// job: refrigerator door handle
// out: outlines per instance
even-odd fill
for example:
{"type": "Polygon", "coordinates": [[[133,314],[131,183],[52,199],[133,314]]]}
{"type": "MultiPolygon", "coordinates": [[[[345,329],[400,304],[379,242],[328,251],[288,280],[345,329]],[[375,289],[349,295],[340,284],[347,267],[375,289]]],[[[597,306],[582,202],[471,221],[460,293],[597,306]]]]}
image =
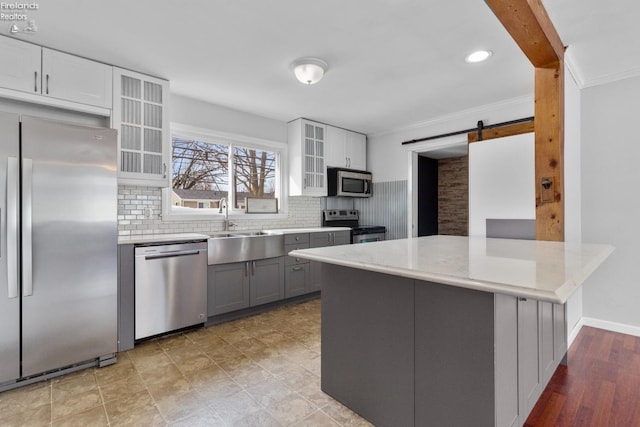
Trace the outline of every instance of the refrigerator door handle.
{"type": "Polygon", "coordinates": [[[18,161],[17,157],[7,157],[7,184],[6,219],[7,229],[6,233],[7,237],[7,270],[8,298],[18,298],[18,265],[17,261],[18,243],[18,161]]]}
{"type": "Polygon", "coordinates": [[[33,177],[33,159],[23,158],[23,173],[22,220],[22,230],[23,234],[22,239],[22,269],[23,297],[33,296],[32,263],[32,199],[33,177]]]}

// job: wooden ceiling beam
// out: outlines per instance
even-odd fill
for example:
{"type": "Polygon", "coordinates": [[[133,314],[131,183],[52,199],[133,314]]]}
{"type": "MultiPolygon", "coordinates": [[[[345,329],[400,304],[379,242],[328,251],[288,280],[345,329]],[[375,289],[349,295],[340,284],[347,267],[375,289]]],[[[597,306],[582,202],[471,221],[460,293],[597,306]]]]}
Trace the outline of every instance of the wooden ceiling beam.
{"type": "Polygon", "coordinates": [[[535,122],[534,126],[535,136],[536,237],[539,240],[564,241],[564,46],[540,0],[484,0],[489,6],[535,68],[535,122]]]}
{"type": "Polygon", "coordinates": [[[564,46],[558,34],[540,0],[484,0],[492,10],[535,68],[545,68],[551,66],[564,56],[564,46]]]}

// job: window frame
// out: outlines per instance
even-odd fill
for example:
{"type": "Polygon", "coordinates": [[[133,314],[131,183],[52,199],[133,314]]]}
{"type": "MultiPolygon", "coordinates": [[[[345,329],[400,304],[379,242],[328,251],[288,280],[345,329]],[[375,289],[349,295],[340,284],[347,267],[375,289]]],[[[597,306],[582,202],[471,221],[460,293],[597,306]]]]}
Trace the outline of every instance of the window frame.
{"type": "MultiPolygon", "coordinates": [[[[276,155],[275,193],[278,200],[279,210],[278,214],[248,214],[240,209],[234,209],[235,204],[232,175],[236,168],[230,168],[229,184],[227,196],[227,201],[229,208],[229,218],[237,219],[281,219],[287,217],[288,205],[287,201],[288,189],[288,147],[287,143],[238,134],[230,133],[176,123],[171,123],[170,130],[170,146],[168,147],[170,156],[170,167],[169,186],[162,189],[162,220],[186,221],[195,220],[224,220],[225,213],[218,213],[218,208],[199,208],[192,211],[185,211],[181,209],[175,209],[171,202],[173,175],[173,138],[177,137],[196,140],[208,143],[229,145],[231,154],[233,146],[274,152],[276,155]]],[[[230,162],[234,157],[230,155],[230,162]]]]}

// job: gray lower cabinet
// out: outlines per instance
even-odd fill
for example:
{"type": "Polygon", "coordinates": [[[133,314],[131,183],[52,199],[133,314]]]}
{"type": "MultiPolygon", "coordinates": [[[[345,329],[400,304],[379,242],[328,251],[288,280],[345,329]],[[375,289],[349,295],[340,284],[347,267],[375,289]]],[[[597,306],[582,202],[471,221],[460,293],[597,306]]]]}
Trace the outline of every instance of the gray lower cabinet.
{"type": "MultiPolygon", "coordinates": [[[[348,244],[350,244],[351,238],[350,231],[327,232],[322,232],[310,233],[309,246],[311,248],[330,246],[348,244]]],[[[309,282],[308,286],[309,292],[312,292],[321,290],[321,278],[320,273],[321,269],[320,267],[321,263],[317,261],[309,261],[309,282]]]]}
{"type": "Polygon", "coordinates": [[[343,231],[327,231],[310,233],[309,242],[311,248],[320,247],[339,245],[348,244],[350,243],[350,231],[347,230],[343,231]]]}
{"type": "Polygon", "coordinates": [[[309,262],[297,264],[287,265],[285,268],[285,298],[288,298],[309,293],[307,286],[309,274],[309,262]]]}
{"type": "Polygon", "coordinates": [[[134,244],[123,244],[118,246],[118,351],[121,352],[134,348],[135,323],[135,293],[134,244]]]}
{"type": "Polygon", "coordinates": [[[284,266],[283,257],[278,257],[260,260],[214,265],[208,266],[208,295],[207,300],[209,317],[278,300],[284,298],[284,266]]]}
{"type": "Polygon", "coordinates": [[[251,262],[250,295],[250,306],[255,306],[283,299],[284,297],[284,261],[283,257],[272,258],[254,261],[251,262]]]}
{"type": "Polygon", "coordinates": [[[208,276],[207,313],[209,317],[249,307],[250,301],[250,287],[249,262],[238,262],[229,264],[211,265],[208,268],[208,276]]]}
{"type": "Polygon", "coordinates": [[[518,310],[517,316],[518,332],[518,350],[517,348],[519,363],[518,374],[520,403],[519,414],[528,414],[535,405],[543,389],[542,382],[542,376],[540,371],[541,345],[540,313],[538,301],[530,299],[517,298],[518,310]]]}
{"type": "Polygon", "coordinates": [[[496,370],[496,425],[510,427],[523,425],[567,351],[566,318],[564,305],[496,294],[495,298],[496,332],[496,366],[501,368],[496,370]]]}
{"type": "Polygon", "coordinates": [[[311,292],[321,290],[321,262],[317,261],[309,261],[309,282],[308,287],[311,292]]]}
{"type": "MultiPolygon", "coordinates": [[[[309,288],[309,261],[301,258],[291,257],[287,255],[285,258],[285,298],[288,298],[312,292],[309,288]]],[[[309,247],[309,233],[301,233],[298,235],[289,235],[285,243],[292,242],[285,245],[285,254],[293,250],[301,249],[305,249],[309,247]]]]}
{"type": "Polygon", "coordinates": [[[488,426],[511,427],[522,426],[549,380],[551,374],[562,361],[567,351],[565,305],[484,292],[328,264],[323,264],[322,343],[322,390],[378,426],[488,426]]]}

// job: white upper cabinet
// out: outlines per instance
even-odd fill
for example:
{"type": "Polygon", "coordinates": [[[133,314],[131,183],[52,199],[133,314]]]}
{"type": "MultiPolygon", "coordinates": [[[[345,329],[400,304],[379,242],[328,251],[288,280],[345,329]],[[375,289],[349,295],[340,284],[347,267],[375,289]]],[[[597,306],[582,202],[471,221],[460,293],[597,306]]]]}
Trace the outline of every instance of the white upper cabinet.
{"type": "Polygon", "coordinates": [[[2,53],[2,67],[0,67],[0,87],[21,91],[40,94],[41,82],[41,47],[33,44],[27,43],[7,37],[0,37],[0,50],[2,53]]]}
{"type": "Polygon", "coordinates": [[[348,131],[344,129],[331,126],[327,126],[327,151],[326,149],[327,156],[326,163],[327,167],[345,167],[346,169],[348,163],[346,154],[347,134],[348,131]]]}
{"type": "Polygon", "coordinates": [[[98,62],[56,51],[7,37],[0,37],[0,47],[3,57],[3,65],[0,69],[0,87],[25,93],[108,109],[112,107],[112,67],[98,62]]]}
{"type": "Polygon", "coordinates": [[[360,170],[366,170],[366,136],[359,133],[327,125],[327,166],[332,167],[341,167],[360,170]]]}
{"type": "Polygon", "coordinates": [[[168,110],[169,82],[123,69],[114,68],[112,127],[118,129],[118,151],[119,183],[163,187],[169,186],[170,182],[168,170],[170,158],[170,136],[168,110]]]}
{"type": "Polygon", "coordinates": [[[300,195],[317,196],[327,196],[325,155],[326,139],[326,125],[302,119],[298,119],[288,123],[289,167],[289,195],[294,196],[300,195]]]}
{"type": "Polygon", "coordinates": [[[61,52],[42,48],[42,94],[57,98],[100,107],[111,108],[112,104],[112,67],[104,64],[61,52]]]}
{"type": "Polygon", "coordinates": [[[366,135],[350,131],[347,134],[346,155],[348,162],[348,167],[352,169],[362,170],[366,170],[366,135]]]}

